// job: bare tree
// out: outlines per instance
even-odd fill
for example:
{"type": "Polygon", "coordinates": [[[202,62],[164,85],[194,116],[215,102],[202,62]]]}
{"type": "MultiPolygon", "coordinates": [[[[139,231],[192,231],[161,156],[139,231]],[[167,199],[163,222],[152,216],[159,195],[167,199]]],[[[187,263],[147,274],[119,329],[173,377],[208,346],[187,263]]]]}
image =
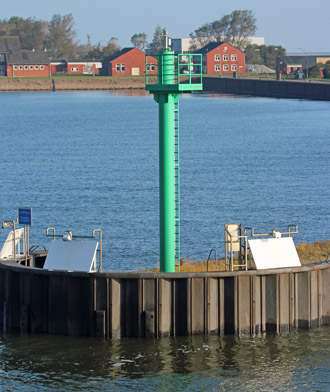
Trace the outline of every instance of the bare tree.
{"type": "Polygon", "coordinates": [[[118,44],[118,39],[115,37],[111,37],[107,44],[108,45],[103,48],[103,56],[106,57],[107,57],[119,51],[120,50],[120,46],[118,44]]]}
{"type": "Polygon", "coordinates": [[[131,41],[135,48],[142,50],[147,46],[147,34],[145,33],[136,33],[131,37],[131,41]]]}
{"type": "Polygon", "coordinates": [[[72,14],[62,16],[59,14],[55,14],[52,18],[48,25],[47,46],[53,58],[67,58],[74,57],[76,52],[77,45],[75,41],[76,32],[74,28],[74,19],[72,14]]]}
{"type": "Polygon", "coordinates": [[[157,53],[163,49],[163,39],[166,28],[162,27],[159,25],[157,25],[154,33],[153,40],[148,46],[150,52],[157,53]]]}

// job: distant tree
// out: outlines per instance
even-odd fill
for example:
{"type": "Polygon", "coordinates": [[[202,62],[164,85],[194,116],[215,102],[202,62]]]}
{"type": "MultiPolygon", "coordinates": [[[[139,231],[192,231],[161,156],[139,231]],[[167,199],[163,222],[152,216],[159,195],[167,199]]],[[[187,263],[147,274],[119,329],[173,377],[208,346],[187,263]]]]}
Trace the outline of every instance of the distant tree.
{"type": "Polygon", "coordinates": [[[190,36],[192,38],[190,50],[196,50],[211,42],[225,41],[242,50],[245,48],[248,43],[248,37],[256,33],[256,19],[253,12],[250,10],[234,10],[231,14],[225,15],[221,18],[210,23],[205,24],[191,33],[190,36]]]}
{"type": "Polygon", "coordinates": [[[81,58],[86,59],[103,59],[119,51],[120,47],[118,44],[118,40],[116,37],[112,37],[108,42],[107,45],[103,47],[99,41],[97,44],[92,44],[90,37],[91,36],[87,35],[88,41],[86,45],[80,45],[77,49],[77,53],[81,58]]]}
{"type": "Polygon", "coordinates": [[[76,53],[77,45],[75,41],[76,33],[74,27],[74,19],[72,14],[62,16],[59,14],[55,14],[52,18],[48,25],[47,43],[47,47],[52,57],[57,59],[74,57],[76,53]]]}
{"type": "Polygon", "coordinates": [[[261,58],[260,51],[260,47],[257,45],[247,45],[247,47],[245,49],[245,62],[248,64],[263,64],[263,59],[261,58]]]}
{"type": "Polygon", "coordinates": [[[246,64],[262,64],[272,69],[276,70],[276,56],[285,56],[286,50],[282,46],[278,46],[270,45],[269,46],[263,45],[257,46],[259,45],[248,45],[245,50],[246,58],[246,64]]]}
{"type": "Polygon", "coordinates": [[[0,36],[18,36],[20,41],[21,47],[23,49],[43,49],[45,45],[46,36],[47,22],[30,18],[24,19],[16,16],[6,20],[0,21],[0,36]]]}
{"type": "Polygon", "coordinates": [[[148,49],[153,53],[157,53],[162,50],[164,45],[163,40],[164,34],[166,30],[166,28],[162,27],[159,25],[157,25],[155,29],[155,30],[152,42],[148,45],[148,49]]]}
{"type": "Polygon", "coordinates": [[[259,45],[248,45],[245,50],[246,56],[246,63],[251,64],[262,64],[272,69],[276,70],[276,56],[285,56],[286,52],[284,48],[281,46],[268,45],[270,46],[263,45],[257,46],[259,45]]]}
{"type": "Polygon", "coordinates": [[[202,26],[194,31],[194,32],[190,34],[191,39],[190,44],[190,49],[191,51],[195,51],[206,45],[211,42],[215,42],[217,41],[214,35],[213,23],[207,23],[202,26]]]}
{"type": "Polygon", "coordinates": [[[77,46],[76,54],[78,58],[85,59],[83,58],[88,58],[87,54],[91,51],[92,47],[91,41],[91,37],[88,33],[87,36],[87,44],[81,44],[77,46]]]}
{"type": "Polygon", "coordinates": [[[230,14],[228,19],[229,21],[228,31],[227,33],[226,40],[233,45],[241,50],[245,48],[248,43],[248,37],[256,33],[256,18],[251,10],[235,10],[230,14]]]}
{"type": "Polygon", "coordinates": [[[83,58],[94,59],[102,59],[104,58],[103,47],[102,48],[100,41],[98,44],[94,45],[92,45],[87,53],[86,52],[83,58]]]}
{"type": "Polygon", "coordinates": [[[108,57],[113,54],[119,51],[120,50],[120,46],[118,44],[118,39],[115,37],[111,37],[107,44],[103,49],[103,57],[108,57]]]}
{"type": "Polygon", "coordinates": [[[325,63],[323,70],[322,68],[323,77],[327,79],[330,79],[330,61],[327,61],[326,64],[325,63]]]}
{"type": "Polygon", "coordinates": [[[131,41],[135,48],[142,50],[147,46],[147,34],[145,33],[136,33],[131,37],[131,41]]]}
{"type": "Polygon", "coordinates": [[[330,79],[330,61],[329,61],[324,64],[319,64],[321,63],[316,64],[308,69],[308,74],[310,78],[319,78],[321,73],[324,79],[330,79]]]}

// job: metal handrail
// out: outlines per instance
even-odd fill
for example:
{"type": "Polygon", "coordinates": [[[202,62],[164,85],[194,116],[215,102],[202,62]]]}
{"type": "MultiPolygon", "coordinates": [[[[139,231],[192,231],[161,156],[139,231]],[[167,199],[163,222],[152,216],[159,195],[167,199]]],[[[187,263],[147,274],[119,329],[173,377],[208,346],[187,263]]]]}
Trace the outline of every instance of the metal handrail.
{"type": "Polygon", "coordinates": [[[244,235],[247,236],[247,232],[249,231],[251,232],[250,236],[253,237],[272,236],[276,231],[276,230],[282,235],[286,235],[290,236],[292,234],[298,234],[298,226],[296,225],[288,225],[288,231],[286,232],[280,232],[278,228],[274,227],[271,233],[259,233],[257,234],[255,233],[253,228],[249,227],[244,228],[244,235]],[[292,231],[291,232],[291,228],[293,228],[296,230],[292,231]]]}
{"type": "MultiPolygon", "coordinates": [[[[246,271],[247,269],[247,257],[248,253],[247,236],[245,235],[237,235],[233,236],[227,229],[226,224],[225,227],[225,231],[229,237],[230,241],[225,241],[225,269],[227,269],[227,265],[229,265],[229,267],[230,271],[233,271],[234,266],[233,249],[233,243],[235,242],[240,244],[240,250],[241,248],[241,239],[245,240],[244,241],[244,263],[240,264],[235,264],[235,267],[244,267],[246,271]],[[227,252],[229,251],[231,256],[230,259],[229,264],[228,263],[227,252]],[[227,244],[229,243],[230,244],[230,248],[228,250],[227,244]],[[235,238],[235,240],[232,239],[235,238]]],[[[241,233],[241,229],[240,227],[240,231],[241,233]]]]}
{"type": "Polygon", "coordinates": [[[216,262],[216,270],[217,272],[218,264],[218,260],[217,253],[216,249],[214,249],[212,248],[209,253],[209,255],[207,261],[207,273],[209,270],[209,261],[212,253],[215,252],[216,262]]]}
{"type": "Polygon", "coordinates": [[[38,244],[34,245],[29,248],[29,252],[33,252],[37,250],[38,248],[42,248],[45,252],[47,251],[45,246],[41,244],[38,244]]]}
{"type": "Polygon", "coordinates": [[[53,232],[53,239],[54,241],[56,236],[55,233],[55,229],[54,227],[50,227],[46,229],[46,236],[50,236],[49,233],[50,230],[54,231],[53,232]]]}

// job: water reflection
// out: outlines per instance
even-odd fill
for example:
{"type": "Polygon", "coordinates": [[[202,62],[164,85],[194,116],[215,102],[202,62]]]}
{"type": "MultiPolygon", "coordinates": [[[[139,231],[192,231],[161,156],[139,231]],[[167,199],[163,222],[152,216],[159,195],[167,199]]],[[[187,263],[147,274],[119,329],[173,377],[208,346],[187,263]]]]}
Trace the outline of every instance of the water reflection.
{"type": "Polygon", "coordinates": [[[61,337],[2,335],[0,339],[0,389],[11,388],[17,390],[29,390],[33,389],[50,390],[58,389],[75,390],[107,390],[111,389],[122,390],[142,389],[147,390],[221,390],[225,389],[238,390],[285,390],[294,387],[300,390],[326,390],[326,386],[330,381],[330,356],[329,352],[330,338],[330,328],[324,328],[319,330],[296,332],[280,335],[272,335],[253,337],[216,336],[182,337],[157,339],[140,339],[117,341],[106,341],[94,339],[61,337]]]}

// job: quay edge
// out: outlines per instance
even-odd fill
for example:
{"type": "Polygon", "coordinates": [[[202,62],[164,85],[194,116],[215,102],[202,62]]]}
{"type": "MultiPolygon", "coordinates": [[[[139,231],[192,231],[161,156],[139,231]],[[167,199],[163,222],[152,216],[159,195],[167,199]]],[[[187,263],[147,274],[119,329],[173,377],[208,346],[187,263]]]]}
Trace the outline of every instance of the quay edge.
{"type": "Polygon", "coordinates": [[[44,270],[11,263],[0,263],[0,326],[4,332],[17,331],[22,333],[115,338],[154,337],[203,334],[252,334],[289,331],[298,328],[312,328],[330,324],[330,263],[322,263],[282,269],[241,271],[237,272],[171,273],[108,272],[92,273],[44,270]]]}
{"type": "Polygon", "coordinates": [[[261,97],[292,99],[302,99],[328,101],[330,100],[330,82],[297,81],[266,79],[249,78],[205,77],[203,80],[204,92],[223,94],[243,95],[261,97]]]}

